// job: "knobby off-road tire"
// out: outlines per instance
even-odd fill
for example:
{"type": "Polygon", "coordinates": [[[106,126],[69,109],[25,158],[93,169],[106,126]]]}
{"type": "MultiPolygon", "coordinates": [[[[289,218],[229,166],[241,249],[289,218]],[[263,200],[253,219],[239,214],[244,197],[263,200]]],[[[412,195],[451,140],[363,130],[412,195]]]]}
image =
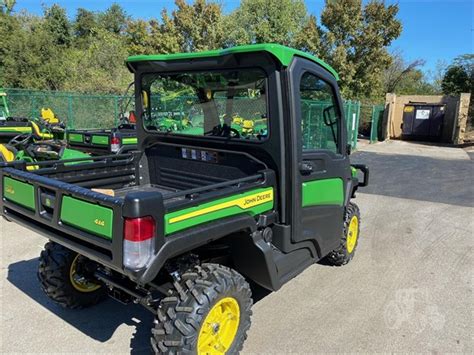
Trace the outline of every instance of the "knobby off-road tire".
{"type": "Polygon", "coordinates": [[[340,242],[340,246],[329,254],[326,259],[330,265],[337,266],[341,266],[346,264],[353,258],[358,244],[360,227],[360,212],[358,206],[354,203],[350,202],[346,208],[344,218],[344,225],[343,234],[340,242]]]}
{"type": "MultiPolygon", "coordinates": [[[[196,266],[181,276],[181,282],[174,282],[174,287],[170,292],[170,296],[162,299],[157,311],[157,316],[152,334],[151,342],[154,352],[158,354],[202,354],[211,352],[202,351],[199,345],[208,344],[207,340],[208,330],[211,325],[209,321],[217,310],[226,309],[224,305],[228,302],[230,310],[233,304],[238,304],[238,322],[231,325],[237,328],[234,336],[226,339],[231,342],[227,348],[217,345],[218,349],[212,353],[236,354],[241,350],[251,323],[251,313],[252,301],[250,287],[242,275],[227,267],[216,264],[203,264],[200,266],[196,266]]],[[[230,327],[229,322],[235,322],[235,317],[230,316],[231,320],[227,321],[212,323],[214,334],[221,332],[218,336],[222,336],[215,344],[222,344],[223,334],[228,334],[225,327],[230,327]]],[[[209,343],[214,344],[214,340],[209,343]]]]}
{"type": "Polygon", "coordinates": [[[63,307],[73,309],[79,309],[94,305],[106,298],[107,294],[104,286],[95,280],[91,280],[86,283],[80,284],[76,282],[74,277],[71,276],[71,272],[77,269],[79,263],[84,262],[82,256],[73,251],[53,242],[48,242],[41,254],[39,260],[38,278],[42,289],[51,300],[63,307]]]}

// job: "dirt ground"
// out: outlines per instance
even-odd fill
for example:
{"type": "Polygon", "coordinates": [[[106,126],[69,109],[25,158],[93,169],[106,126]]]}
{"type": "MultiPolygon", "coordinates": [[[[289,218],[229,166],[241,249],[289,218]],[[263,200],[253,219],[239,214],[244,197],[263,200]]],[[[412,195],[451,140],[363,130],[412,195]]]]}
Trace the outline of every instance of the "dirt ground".
{"type": "MultiPolygon", "coordinates": [[[[362,219],[361,237],[356,256],[348,265],[338,268],[316,264],[288,283],[279,292],[260,295],[253,309],[252,325],[243,353],[248,354],[355,352],[430,352],[473,353],[473,260],[474,204],[473,163],[474,151],[393,141],[362,147],[353,157],[353,161],[368,164],[371,170],[371,185],[359,193],[356,200],[361,209],[362,219]]],[[[44,238],[15,224],[0,221],[0,254],[1,328],[0,349],[1,353],[149,353],[149,338],[152,316],[139,306],[125,306],[111,300],[84,311],[68,311],[57,307],[43,295],[36,280],[37,258],[45,242],[44,238]]]]}

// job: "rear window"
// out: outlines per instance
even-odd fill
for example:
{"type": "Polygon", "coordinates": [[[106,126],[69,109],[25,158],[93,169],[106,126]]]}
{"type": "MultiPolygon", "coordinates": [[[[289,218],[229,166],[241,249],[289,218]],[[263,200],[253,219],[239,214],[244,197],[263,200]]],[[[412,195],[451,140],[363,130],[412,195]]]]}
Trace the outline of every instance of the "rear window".
{"type": "Polygon", "coordinates": [[[240,69],[238,70],[203,72],[188,72],[171,74],[163,73],[146,74],[142,76],[142,97],[144,117],[143,122],[147,130],[168,134],[181,135],[210,136],[259,141],[265,139],[268,135],[268,127],[266,77],[264,71],[257,69],[240,69]]]}

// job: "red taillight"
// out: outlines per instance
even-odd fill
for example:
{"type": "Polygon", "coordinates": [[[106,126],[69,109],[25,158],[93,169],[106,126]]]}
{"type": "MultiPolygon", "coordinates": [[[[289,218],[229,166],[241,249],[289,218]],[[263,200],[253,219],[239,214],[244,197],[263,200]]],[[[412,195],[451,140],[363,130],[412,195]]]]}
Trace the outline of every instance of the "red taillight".
{"type": "Polygon", "coordinates": [[[111,139],[111,152],[116,153],[120,150],[120,146],[121,142],[119,137],[115,136],[112,136],[111,139]]]}
{"type": "Polygon", "coordinates": [[[124,225],[124,239],[128,241],[137,242],[141,242],[149,239],[154,237],[156,228],[156,224],[154,219],[150,215],[145,217],[135,218],[126,218],[124,225]]]}

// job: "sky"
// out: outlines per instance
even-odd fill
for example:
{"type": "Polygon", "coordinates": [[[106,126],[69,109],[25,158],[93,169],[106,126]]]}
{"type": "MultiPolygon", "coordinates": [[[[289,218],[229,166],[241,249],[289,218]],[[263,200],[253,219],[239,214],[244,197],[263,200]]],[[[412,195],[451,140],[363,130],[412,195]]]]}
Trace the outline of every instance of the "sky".
{"type": "MultiPolygon", "coordinates": [[[[427,61],[422,69],[429,74],[435,72],[438,63],[444,63],[448,64],[458,55],[469,53],[474,53],[474,0],[386,0],[386,3],[398,3],[400,8],[398,16],[403,25],[403,31],[400,37],[392,43],[390,50],[400,52],[408,62],[421,58],[427,61]]],[[[15,11],[26,10],[35,14],[41,14],[43,5],[49,6],[56,2],[67,9],[68,15],[72,18],[79,7],[95,11],[104,10],[114,2],[120,4],[131,17],[147,19],[160,16],[161,9],[166,8],[171,11],[174,9],[174,0],[37,0],[17,0],[15,11]]],[[[324,0],[305,0],[308,11],[318,18],[324,5],[324,0]]],[[[239,5],[240,0],[220,0],[224,7],[224,12],[230,12],[239,5]]]]}

